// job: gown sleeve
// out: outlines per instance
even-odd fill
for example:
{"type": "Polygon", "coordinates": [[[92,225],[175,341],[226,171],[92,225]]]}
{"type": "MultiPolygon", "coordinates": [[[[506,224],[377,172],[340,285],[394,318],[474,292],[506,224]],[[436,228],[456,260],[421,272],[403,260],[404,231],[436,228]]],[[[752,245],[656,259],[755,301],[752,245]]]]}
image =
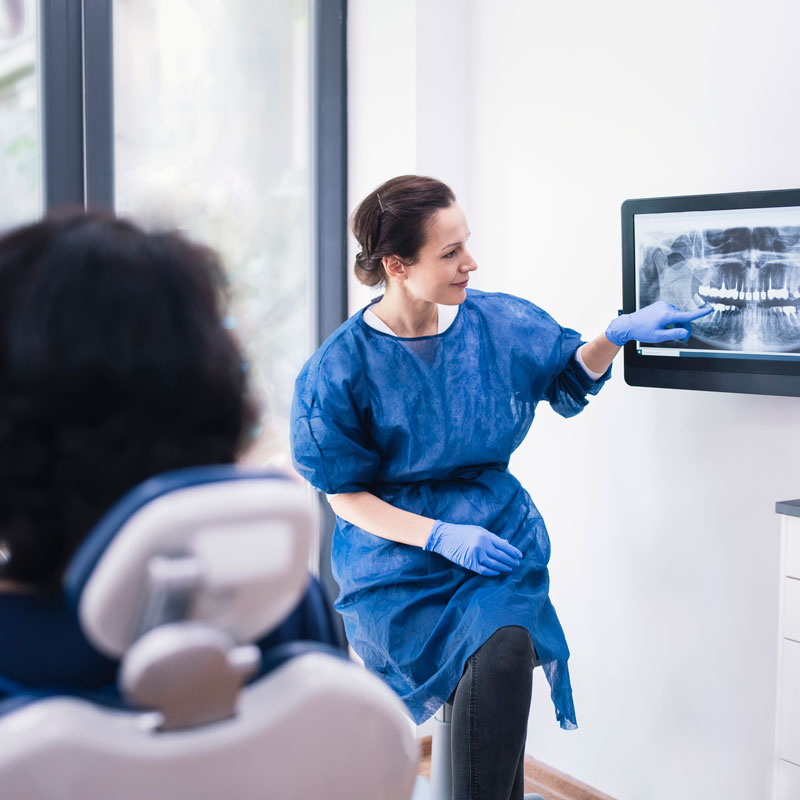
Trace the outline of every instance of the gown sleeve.
{"type": "Polygon", "coordinates": [[[593,380],[579,363],[575,355],[578,348],[584,343],[576,331],[559,326],[560,331],[551,358],[553,366],[552,375],[545,388],[543,396],[557,413],[564,417],[570,417],[580,412],[587,404],[587,395],[596,395],[611,375],[611,367],[597,380],[593,380]]]}
{"type": "Polygon", "coordinates": [[[299,474],[314,486],[327,494],[367,491],[377,482],[381,459],[368,439],[369,408],[358,400],[357,371],[353,367],[354,360],[347,353],[331,348],[323,352],[318,351],[306,364],[297,378],[292,406],[290,439],[294,465],[299,474]]]}

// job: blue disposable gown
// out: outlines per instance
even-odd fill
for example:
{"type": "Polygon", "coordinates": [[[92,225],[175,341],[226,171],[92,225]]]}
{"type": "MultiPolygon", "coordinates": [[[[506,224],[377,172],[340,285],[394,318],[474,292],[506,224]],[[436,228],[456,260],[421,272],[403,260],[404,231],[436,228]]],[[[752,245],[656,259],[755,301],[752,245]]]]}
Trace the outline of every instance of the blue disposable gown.
{"type": "Polygon", "coordinates": [[[437,335],[401,339],[371,328],[360,311],[340,326],[305,364],[296,382],[291,428],[293,457],[299,473],[324,493],[370,492],[398,508],[447,522],[480,525],[511,542],[524,554],[520,565],[509,573],[487,578],[421,548],[381,538],[338,518],[332,541],[332,567],[340,592],[334,607],[342,614],[350,643],[369,669],[382,676],[406,703],[414,720],[420,725],[444,703],[460,680],[466,660],[500,627],[518,624],[529,631],[550,686],[557,719],[565,729],[576,726],[567,662],[569,651],[557,614],[548,597],[550,543],[544,522],[527,492],[507,469],[510,456],[529,430],[538,401],[545,399],[561,416],[570,417],[586,406],[586,394],[596,394],[611,372],[594,382],[573,358],[581,338],[530,302],[505,294],[469,290],[450,328],[437,335]]]}

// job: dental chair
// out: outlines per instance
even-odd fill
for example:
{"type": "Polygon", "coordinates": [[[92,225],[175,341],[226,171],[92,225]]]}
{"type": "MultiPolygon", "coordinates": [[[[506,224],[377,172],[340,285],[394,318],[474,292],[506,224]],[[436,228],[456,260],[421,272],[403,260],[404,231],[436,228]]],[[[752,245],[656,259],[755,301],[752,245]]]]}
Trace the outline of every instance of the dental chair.
{"type": "Polygon", "coordinates": [[[311,538],[316,520],[304,486],[283,477],[222,466],[181,470],[153,478],[133,490],[108,512],[83,543],[64,575],[64,590],[89,641],[101,652],[120,661],[117,692],[77,695],[54,690],[15,697],[0,707],[0,795],[6,800],[83,800],[94,797],[111,799],[274,800],[408,800],[413,790],[419,753],[402,701],[381,681],[349,660],[343,650],[322,642],[284,641],[268,648],[264,643],[305,596],[311,538]]]}

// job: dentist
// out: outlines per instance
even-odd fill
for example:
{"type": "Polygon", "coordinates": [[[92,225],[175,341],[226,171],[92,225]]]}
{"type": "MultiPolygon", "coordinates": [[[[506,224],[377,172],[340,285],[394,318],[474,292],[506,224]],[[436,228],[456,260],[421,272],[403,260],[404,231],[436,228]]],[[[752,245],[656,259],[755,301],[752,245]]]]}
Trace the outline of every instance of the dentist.
{"type": "Polygon", "coordinates": [[[478,267],[468,249],[469,226],[450,188],[435,179],[411,175],[389,179],[360,203],[350,223],[361,248],[355,264],[356,277],[369,286],[385,284],[385,294],[341,325],[306,363],[297,379],[292,414],[292,447],[296,470],[327,495],[338,518],[332,545],[333,572],[341,591],[334,607],[342,614],[349,641],[367,667],[385,679],[403,699],[419,725],[449,699],[453,702],[452,738],[454,796],[464,800],[522,798],[525,745],[534,663],[540,662],[550,686],[556,717],[563,728],[577,727],[568,670],[569,647],[548,594],[550,543],[546,527],[529,494],[508,470],[509,458],[529,430],[537,404],[544,399],[564,418],[578,414],[609,377],[611,362],[626,340],[653,342],[689,338],[689,322],[708,311],[683,312],[663,302],[613,320],[606,332],[588,343],[529,301],[509,295],[468,289],[470,274],[478,267]]]}

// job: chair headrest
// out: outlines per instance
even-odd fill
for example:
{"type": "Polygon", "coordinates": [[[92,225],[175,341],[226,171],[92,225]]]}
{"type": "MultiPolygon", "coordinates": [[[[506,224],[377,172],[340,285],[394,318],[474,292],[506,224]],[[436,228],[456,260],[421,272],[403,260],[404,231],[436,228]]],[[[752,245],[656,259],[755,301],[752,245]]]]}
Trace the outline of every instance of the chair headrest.
{"type": "Polygon", "coordinates": [[[64,590],[69,601],[74,605],[87,638],[101,651],[118,659],[139,636],[157,625],[179,619],[208,622],[228,632],[237,642],[248,642],[262,636],[283,619],[299,601],[306,587],[312,537],[316,522],[316,507],[306,486],[282,474],[239,470],[231,464],[174,471],[148,480],[124,496],[95,527],[74,556],[64,576],[64,590]]]}

